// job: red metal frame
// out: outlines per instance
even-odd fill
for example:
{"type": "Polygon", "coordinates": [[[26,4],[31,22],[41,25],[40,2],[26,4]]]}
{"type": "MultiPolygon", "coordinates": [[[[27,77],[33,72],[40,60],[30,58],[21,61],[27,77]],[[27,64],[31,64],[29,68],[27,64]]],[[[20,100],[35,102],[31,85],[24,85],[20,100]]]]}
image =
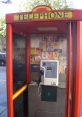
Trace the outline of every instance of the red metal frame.
{"type": "Polygon", "coordinates": [[[26,52],[26,59],[27,67],[26,65],[27,69],[27,84],[30,83],[30,34],[27,34],[27,39],[26,37],[27,41],[26,39],[27,44],[25,45],[27,46],[26,49],[27,47],[26,52]]]}
{"type": "Polygon", "coordinates": [[[13,94],[13,75],[12,77],[13,72],[12,67],[13,69],[12,64],[12,25],[11,24],[7,24],[7,38],[6,42],[7,54],[7,63],[6,61],[7,65],[7,69],[6,67],[7,71],[7,98],[8,112],[8,117],[14,117],[13,108],[13,102],[12,98],[13,94]]]}
{"type": "Polygon", "coordinates": [[[67,67],[66,72],[66,96],[67,96],[66,100],[67,104],[66,103],[66,108],[65,111],[66,109],[65,116],[66,117],[73,117],[71,116],[72,110],[72,103],[71,105],[72,97],[72,87],[73,73],[73,44],[72,33],[73,35],[72,30],[72,25],[70,21],[67,25],[67,59],[66,57],[67,61],[67,65],[66,69],[67,67]]]}
{"type": "Polygon", "coordinates": [[[72,23],[70,23],[69,26],[69,89],[68,102],[68,117],[71,117],[72,109],[72,89],[73,75],[73,40],[72,36],[73,38],[72,33],[73,35],[72,30],[72,23]]]}
{"type": "Polygon", "coordinates": [[[77,22],[77,58],[76,67],[77,65],[76,70],[76,76],[75,89],[75,106],[74,117],[80,117],[80,110],[81,100],[81,96],[82,82],[82,21],[78,21],[80,22],[77,22]]]}
{"type": "Polygon", "coordinates": [[[67,41],[66,46],[67,44],[66,53],[66,101],[65,108],[66,106],[65,111],[65,117],[69,116],[68,115],[68,99],[69,91],[68,93],[69,89],[69,81],[68,76],[69,72],[68,74],[69,70],[68,69],[68,64],[69,60],[68,62],[69,55],[68,57],[69,49],[68,50],[69,45],[69,40],[68,42],[69,36],[69,28],[67,24],[67,36],[66,34],[67,38],[67,41]]]}

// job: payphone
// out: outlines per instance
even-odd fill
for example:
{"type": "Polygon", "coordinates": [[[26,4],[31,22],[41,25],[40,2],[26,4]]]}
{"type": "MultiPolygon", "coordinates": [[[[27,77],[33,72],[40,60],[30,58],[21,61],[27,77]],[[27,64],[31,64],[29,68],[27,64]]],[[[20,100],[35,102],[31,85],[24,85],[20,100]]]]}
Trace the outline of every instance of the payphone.
{"type": "Polygon", "coordinates": [[[58,71],[59,67],[59,61],[57,60],[41,60],[41,62],[40,66],[43,73],[42,72],[41,80],[43,85],[56,86],[58,86],[58,79],[59,75],[58,71]]]}

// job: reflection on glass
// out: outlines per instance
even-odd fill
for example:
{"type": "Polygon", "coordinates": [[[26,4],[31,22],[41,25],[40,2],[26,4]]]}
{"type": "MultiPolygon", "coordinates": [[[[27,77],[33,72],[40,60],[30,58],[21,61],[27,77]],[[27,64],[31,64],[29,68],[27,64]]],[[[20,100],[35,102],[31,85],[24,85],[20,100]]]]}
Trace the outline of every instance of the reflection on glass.
{"type": "Polygon", "coordinates": [[[26,48],[26,42],[25,38],[19,35],[15,34],[13,34],[13,83],[14,89],[13,87],[15,93],[19,88],[25,84],[26,78],[26,63],[25,65],[26,61],[25,62],[26,54],[25,55],[26,48]]]}

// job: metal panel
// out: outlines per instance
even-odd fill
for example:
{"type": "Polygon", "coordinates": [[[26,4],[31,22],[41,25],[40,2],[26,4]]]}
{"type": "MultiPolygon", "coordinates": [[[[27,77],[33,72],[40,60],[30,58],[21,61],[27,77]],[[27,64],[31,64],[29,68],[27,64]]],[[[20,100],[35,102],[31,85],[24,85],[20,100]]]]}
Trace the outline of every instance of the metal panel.
{"type": "Polygon", "coordinates": [[[29,84],[28,89],[28,112],[29,116],[27,117],[64,117],[65,111],[65,88],[57,88],[57,101],[55,102],[41,101],[41,90],[40,92],[41,88],[40,86],[39,88],[37,84],[33,85],[35,84],[29,84]]]}

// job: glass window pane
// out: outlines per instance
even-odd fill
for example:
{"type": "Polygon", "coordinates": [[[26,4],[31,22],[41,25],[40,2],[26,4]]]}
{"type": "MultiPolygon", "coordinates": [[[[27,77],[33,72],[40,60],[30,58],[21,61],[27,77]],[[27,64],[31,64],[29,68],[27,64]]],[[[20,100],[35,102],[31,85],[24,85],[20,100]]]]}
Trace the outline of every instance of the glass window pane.
{"type": "Polygon", "coordinates": [[[13,89],[15,93],[20,87],[21,87],[25,84],[26,80],[26,39],[23,37],[19,35],[15,34],[13,34],[13,84],[14,88],[13,89]]]}

